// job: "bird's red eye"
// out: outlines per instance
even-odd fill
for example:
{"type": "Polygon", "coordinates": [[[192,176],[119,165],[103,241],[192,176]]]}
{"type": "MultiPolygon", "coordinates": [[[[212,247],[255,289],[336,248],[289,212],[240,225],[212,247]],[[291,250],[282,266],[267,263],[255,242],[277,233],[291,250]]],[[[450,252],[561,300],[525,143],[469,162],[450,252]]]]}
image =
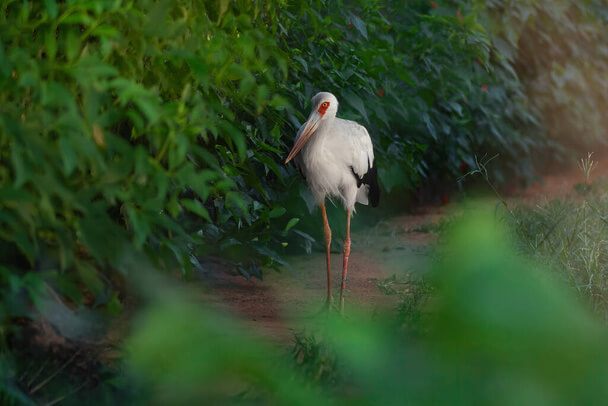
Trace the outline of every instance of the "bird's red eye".
{"type": "Polygon", "coordinates": [[[318,113],[322,115],[324,115],[329,106],[330,103],[328,102],[323,102],[320,106],[318,110],[318,113]]]}

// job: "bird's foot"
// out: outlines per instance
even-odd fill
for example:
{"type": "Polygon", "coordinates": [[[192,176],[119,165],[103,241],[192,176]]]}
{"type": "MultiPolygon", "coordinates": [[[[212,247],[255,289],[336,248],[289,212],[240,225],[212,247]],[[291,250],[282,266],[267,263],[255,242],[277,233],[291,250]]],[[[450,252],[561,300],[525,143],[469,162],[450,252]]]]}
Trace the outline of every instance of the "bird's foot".
{"type": "Polygon", "coordinates": [[[327,312],[329,312],[337,310],[335,304],[335,302],[333,296],[329,296],[326,300],[324,306],[324,310],[327,312]]]}
{"type": "Polygon", "coordinates": [[[328,297],[325,302],[318,311],[314,312],[311,317],[317,317],[323,315],[328,315],[332,312],[337,310],[336,306],[335,305],[333,297],[328,297]]]}

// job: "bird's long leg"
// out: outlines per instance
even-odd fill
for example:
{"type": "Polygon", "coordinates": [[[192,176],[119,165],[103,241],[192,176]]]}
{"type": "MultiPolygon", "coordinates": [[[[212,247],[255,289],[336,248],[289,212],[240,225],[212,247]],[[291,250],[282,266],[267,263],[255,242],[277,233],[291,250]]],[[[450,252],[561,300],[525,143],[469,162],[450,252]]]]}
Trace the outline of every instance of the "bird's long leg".
{"type": "Polygon", "coordinates": [[[340,313],[343,314],[344,312],[344,294],[345,286],[347,275],[347,271],[350,252],[351,245],[350,234],[350,228],[351,210],[347,210],[347,222],[346,237],[343,250],[344,255],[343,260],[343,266],[341,286],[340,295],[340,313]]]}
{"type": "Polygon", "coordinates": [[[331,230],[329,226],[326,210],[324,201],[321,205],[321,207],[324,225],[324,239],[326,250],[327,281],[327,288],[328,286],[327,295],[327,306],[330,307],[333,302],[332,290],[331,279],[330,254],[331,238],[331,230]]]}

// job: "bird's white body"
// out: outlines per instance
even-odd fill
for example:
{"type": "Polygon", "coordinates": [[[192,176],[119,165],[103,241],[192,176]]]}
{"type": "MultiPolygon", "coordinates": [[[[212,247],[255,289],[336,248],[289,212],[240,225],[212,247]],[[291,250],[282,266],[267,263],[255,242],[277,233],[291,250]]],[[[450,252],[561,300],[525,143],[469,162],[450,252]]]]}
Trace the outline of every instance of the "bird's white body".
{"type": "Polygon", "coordinates": [[[337,118],[338,102],[333,93],[321,92],[312,98],[312,111],[308,119],[298,132],[294,145],[285,162],[295,159],[297,165],[304,176],[313,195],[323,215],[328,285],[328,304],[332,303],[330,256],[331,234],[324,201],[326,197],[336,197],[341,200],[347,212],[347,220],[346,237],[344,243],[344,253],[342,279],[340,294],[340,311],[344,309],[344,294],[350,250],[350,219],[356,203],[369,204],[377,206],[380,192],[378,186],[372,141],[366,129],[355,122],[337,118]]]}
{"type": "MultiPolygon", "coordinates": [[[[325,121],[321,122],[314,135],[295,158],[295,162],[303,174],[316,202],[320,204],[327,197],[338,197],[346,208],[354,211],[355,203],[368,204],[369,185],[362,183],[358,183],[355,174],[361,179],[370,169],[374,162],[374,153],[371,139],[366,129],[362,126],[355,122],[334,117],[325,121]]],[[[297,139],[301,135],[304,124],[298,133],[297,139]]]]}
{"type": "Polygon", "coordinates": [[[372,142],[367,130],[356,122],[337,118],[338,102],[334,95],[323,91],[312,98],[313,111],[307,122],[302,125],[296,137],[295,144],[303,143],[294,157],[296,164],[304,176],[317,204],[322,203],[326,197],[336,197],[340,199],[347,210],[354,211],[355,203],[368,204],[371,196],[372,205],[377,205],[378,191],[376,180],[376,170],[374,164],[374,154],[372,142]],[[303,134],[306,139],[301,141],[303,134]]]}

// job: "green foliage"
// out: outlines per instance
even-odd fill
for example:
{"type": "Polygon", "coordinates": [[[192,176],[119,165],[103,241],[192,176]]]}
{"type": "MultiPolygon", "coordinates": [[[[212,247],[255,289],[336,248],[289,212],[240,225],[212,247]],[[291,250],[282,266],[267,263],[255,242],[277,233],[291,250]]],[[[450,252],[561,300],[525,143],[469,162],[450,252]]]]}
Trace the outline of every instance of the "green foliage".
{"type": "Polygon", "coordinates": [[[302,380],[280,363],[276,351],[265,342],[248,334],[236,323],[227,318],[207,312],[185,303],[176,296],[158,307],[149,309],[149,313],[141,319],[128,347],[131,366],[135,374],[144,380],[145,387],[156,388],[141,395],[141,404],[190,404],[194,401],[209,404],[253,403],[262,399],[272,400],[278,404],[329,404],[320,394],[302,385],[302,380]],[[158,357],[150,354],[165,354],[158,357]]]}
{"type": "Polygon", "coordinates": [[[280,352],[266,344],[235,322],[189,304],[183,294],[173,295],[166,283],[151,289],[149,295],[158,301],[140,319],[129,342],[129,364],[144,383],[142,404],[187,404],[210,401],[216,404],[266,403],[281,404],[393,404],[520,405],[601,403],[607,395],[604,383],[607,373],[606,327],[595,320],[550,274],[518,256],[507,242],[506,234],[493,219],[493,208],[483,208],[476,211],[477,217],[467,218],[455,225],[442,252],[442,259],[433,266],[432,283],[436,286],[425,331],[414,336],[400,330],[385,315],[377,314],[373,322],[352,312],[348,318],[322,317],[317,326],[323,340],[300,340],[298,360],[307,360],[305,364],[288,363],[280,352]],[[323,376],[331,377],[329,386],[317,385],[320,375],[312,373],[323,367],[323,376]],[[335,376],[345,370],[346,376],[335,376]]]}
{"type": "MultiPolygon", "coordinates": [[[[299,109],[305,115],[309,95],[317,90],[331,89],[341,102],[340,114],[365,124],[375,140],[381,182],[387,190],[399,187],[417,185],[421,179],[435,179],[446,172],[458,175],[463,162],[472,165],[474,153],[499,151],[513,161],[535,149],[545,147],[533,115],[527,108],[522,86],[510,62],[502,58],[483,27],[479,24],[475,13],[465,14],[452,3],[433,9],[427,1],[408,2],[407,6],[395,1],[352,2],[329,1],[315,3],[316,7],[294,6],[283,25],[288,32],[283,41],[292,58],[292,69],[287,90],[299,109]]],[[[515,164],[510,168],[520,175],[530,175],[530,168],[515,164]]]]}
{"type": "Polygon", "coordinates": [[[608,238],[608,196],[594,188],[594,184],[584,188],[578,188],[585,194],[582,200],[573,198],[557,199],[532,207],[522,205],[513,210],[514,217],[508,216],[507,218],[520,242],[521,250],[539,262],[553,269],[558,277],[568,283],[584,303],[604,320],[608,320],[608,276],[605,271],[608,260],[606,242],[608,238]]]}
{"type": "MultiPolygon", "coordinates": [[[[179,317],[167,315],[172,307],[163,305],[147,314],[132,343],[158,341],[157,347],[137,350],[133,362],[160,362],[159,351],[166,355],[161,360],[177,360],[158,368],[146,367],[141,370],[153,378],[158,370],[174,379],[162,391],[187,404],[183,394],[192,394],[191,402],[200,399],[198,390],[206,385],[206,381],[181,380],[181,376],[205,376],[212,370],[223,377],[225,384],[213,386],[226,390],[224,398],[213,398],[218,403],[250,403],[252,398],[235,397],[245,371],[260,371],[246,380],[255,388],[246,393],[258,393],[257,402],[306,404],[312,392],[331,404],[458,404],[518,405],[600,403],[607,395],[603,382],[607,373],[606,327],[595,320],[551,274],[518,255],[510,245],[508,235],[494,219],[493,207],[478,207],[474,217],[465,216],[451,228],[432,271],[433,297],[425,307],[429,315],[423,322],[425,329],[401,330],[384,314],[377,314],[374,321],[351,314],[349,318],[322,318],[318,326],[318,340],[311,336],[299,336],[296,344],[297,362],[296,370],[304,373],[305,381],[298,373],[292,398],[286,399],[282,390],[268,391],[268,357],[275,360],[273,376],[281,375],[289,386],[294,375],[281,368],[289,368],[278,353],[260,351],[258,342],[239,345],[234,340],[246,340],[242,331],[224,327],[216,332],[233,355],[245,352],[244,348],[251,346],[252,354],[223,363],[223,351],[217,348],[211,354],[206,346],[183,346],[182,336],[159,333],[169,326],[181,325],[188,312],[178,311],[179,317]],[[146,334],[149,325],[158,326],[158,334],[146,334]]],[[[187,323],[188,342],[201,342],[208,334],[198,332],[223,324],[210,316],[201,318],[198,310],[187,323]]]]}
{"type": "MultiPolygon", "coordinates": [[[[607,352],[603,343],[605,331],[565,290],[563,285],[555,283],[546,272],[515,256],[506,239],[495,223],[480,216],[458,227],[452,235],[445,259],[438,269],[437,289],[441,294],[436,309],[438,315],[432,334],[445,351],[444,356],[460,359],[462,371],[471,371],[473,379],[465,378],[465,384],[472,392],[476,384],[491,390],[477,395],[492,397],[479,403],[522,404],[578,403],[604,397],[603,389],[597,385],[596,376],[607,374],[603,365],[607,352]],[[583,365],[584,372],[570,370],[583,365]],[[495,369],[489,365],[503,365],[495,369]]],[[[490,207],[486,216],[492,216],[493,211],[490,207]]]]}
{"type": "Polygon", "coordinates": [[[582,302],[586,303],[592,311],[603,319],[608,321],[608,277],[605,270],[608,259],[606,248],[606,242],[608,238],[608,196],[605,192],[605,182],[590,183],[590,175],[599,163],[592,159],[593,153],[588,153],[586,158],[581,158],[578,164],[583,182],[575,184],[573,188],[576,194],[531,205],[527,204],[511,205],[502,197],[490,180],[486,166],[491,159],[478,161],[479,169],[472,171],[463,177],[479,174],[499,199],[495,214],[499,215],[502,208],[501,218],[507,223],[513,234],[522,253],[554,271],[556,275],[570,286],[582,302]]]}
{"type": "Polygon", "coordinates": [[[309,382],[323,385],[328,388],[339,384],[344,380],[343,376],[347,373],[340,367],[335,352],[319,339],[314,334],[301,331],[294,334],[294,345],[292,350],[293,358],[296,364],[296,368],[306,377],[309,382]]]}
{"type": "Polygon", "coordinates": [[[164,1],[120,2],[54,2],[2,2],[0,30],[0,107],[0,251],[3,257],[0,272],[0,319],[25,312],[25,307],[11,308],[11,300],[25,290],[33,294],[48,278],[77,304],[82,303],[82,288],[94,295],[97,305],[107,304],[116,310],[106,286],[112,271],[123,272],[122,256],[131,249],[144,250],[160,265],[170,269],[177,266],[190,275],[196,246],[216,237],[204,222],[234,230],[247,224],[250,234],[264,228],[283,209],[270,207],[268,188],[259,180],[271,170],[275,180],[283,177],[276,164],[279,153],[279,124],[260,125],[259,113],[286,105],[275,93],[276,80],[286,76],[286,57],[272,39],[277,26],[276,5],[268,2],[264,7],[246,1],[215,4],[164,1]]]}

